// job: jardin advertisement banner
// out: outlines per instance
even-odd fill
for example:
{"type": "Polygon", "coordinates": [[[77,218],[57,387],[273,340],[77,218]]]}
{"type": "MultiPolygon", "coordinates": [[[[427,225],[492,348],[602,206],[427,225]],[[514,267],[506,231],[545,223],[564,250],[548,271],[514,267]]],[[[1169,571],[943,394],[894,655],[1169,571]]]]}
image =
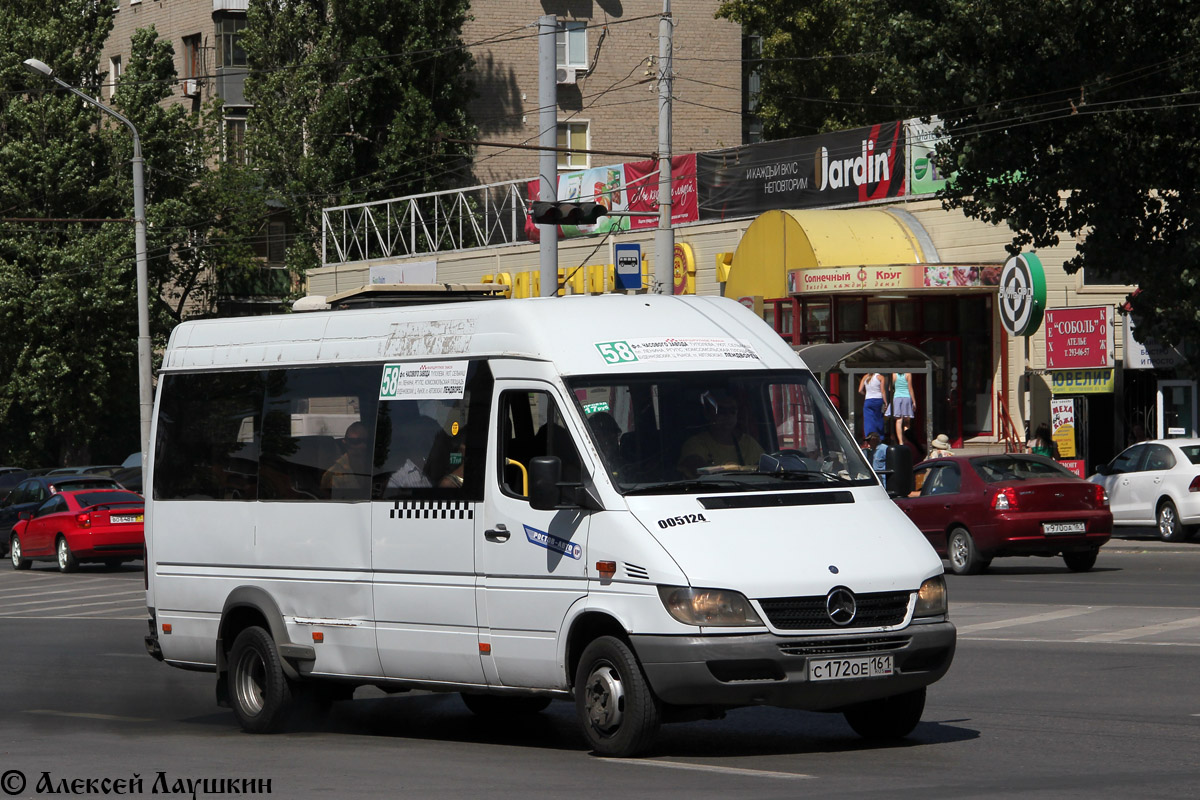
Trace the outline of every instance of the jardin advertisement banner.
{"type": "Polygon", "coordinates": [[[722,150],[704,152],[697,155],[700,218],[707,221],[751,217],[772,209],[791,209],[848,204],[904,195],[907,171],[905,163],[905,125],[898,121],[868,127],[813,136],[753,144],[722,150]]]}

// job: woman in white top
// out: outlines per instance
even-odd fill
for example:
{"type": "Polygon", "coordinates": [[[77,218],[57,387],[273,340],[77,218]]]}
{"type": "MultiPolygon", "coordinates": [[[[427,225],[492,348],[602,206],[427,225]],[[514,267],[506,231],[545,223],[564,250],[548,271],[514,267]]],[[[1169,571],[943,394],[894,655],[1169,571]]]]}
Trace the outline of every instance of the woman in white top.
{"type": "Polygon", "coordinates": [[[887,378],[881,373],[868,373],[863,376],[858,387],[858,392],[864,395],[863,411],[864,423],[864,437],[874,432],[882,438],[884,430],[884,417],[883,413],[884,399],[887,393],[887,378]]]}

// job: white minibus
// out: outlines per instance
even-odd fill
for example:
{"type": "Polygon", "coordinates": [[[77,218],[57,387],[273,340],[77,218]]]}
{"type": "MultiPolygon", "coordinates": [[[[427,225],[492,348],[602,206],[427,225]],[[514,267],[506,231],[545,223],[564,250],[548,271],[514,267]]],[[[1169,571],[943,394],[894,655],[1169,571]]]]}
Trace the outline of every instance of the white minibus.
{"type": "MultiPolygon", "coordinates": [[[[146,483],[148,652],[172,666],[216,674],[218,696],[247,732],[277,731],[297,708],[322,708],[364,686],[458,692],[472,713],[507,717],[540,712],[552,699],[573,699],[589,746],[601,755],[632,756],[648,749],[661,723],[718,716],[728,708],[763,705],[840,713],[864,737],[903,738],[921,721],[927,686],[945,675],[956,648],[940,558],[892,501],[813,374],[782,338],[749,310],[725,297],[607,296],[446,303],[185,322],[173,330],[160,372],[146,483]]],[[[913,475],[907,451],[893,447],[892,493],[907,493],[913,475]]]]}

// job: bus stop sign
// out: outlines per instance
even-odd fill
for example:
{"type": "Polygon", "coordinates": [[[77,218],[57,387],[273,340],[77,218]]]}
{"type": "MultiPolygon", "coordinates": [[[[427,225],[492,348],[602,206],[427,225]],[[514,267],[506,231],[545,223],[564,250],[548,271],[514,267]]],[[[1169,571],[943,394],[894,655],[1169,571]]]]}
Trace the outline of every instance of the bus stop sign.
{"type": "Polygon", "coordinates": [[[641,252],[640,244],[634,243],[614,244],[616,285],[618,289],[631,289],[638,290],[642,288],[641,252]]]}

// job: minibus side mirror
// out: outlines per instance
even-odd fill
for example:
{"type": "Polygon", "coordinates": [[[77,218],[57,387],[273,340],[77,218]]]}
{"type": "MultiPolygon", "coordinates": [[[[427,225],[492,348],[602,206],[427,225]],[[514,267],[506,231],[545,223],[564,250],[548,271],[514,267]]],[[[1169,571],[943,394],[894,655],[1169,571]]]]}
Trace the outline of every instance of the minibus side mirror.
{"type": "Polygon", "coordinates": [[[558,484],[561,479],[561,459],[556,456],[538,456],[531,459],[529,469],[529,500],[532,507],[537,510],[553,510],[559,506],[560,494],[558,484]]]}
{"type": "Polygon", "coordinates": [[[889,497],[906,497],[911,493],[913,486],[913,458],[910,450],[906,445],[888,447],[886,454],[886,471],[885,486],[889,497]]]}
{"type": "Polygon", "coordinates": [[[1111,468],[1108,464],[1101,464],[1096,466],[1095,470],[1099,475],[1106,476],[1113,474],[1111,468]]]}
{"type": "Polygon", "coordinates": [[[553,510],[579,508],[590,510],[601,510],[603,506],[599,500],[587,486],[577,483],[561,483],[561,459],[554,456],[539,456],[531,459],[529,469],[529,500],[532,507],[537,510],[553,510]]]}

